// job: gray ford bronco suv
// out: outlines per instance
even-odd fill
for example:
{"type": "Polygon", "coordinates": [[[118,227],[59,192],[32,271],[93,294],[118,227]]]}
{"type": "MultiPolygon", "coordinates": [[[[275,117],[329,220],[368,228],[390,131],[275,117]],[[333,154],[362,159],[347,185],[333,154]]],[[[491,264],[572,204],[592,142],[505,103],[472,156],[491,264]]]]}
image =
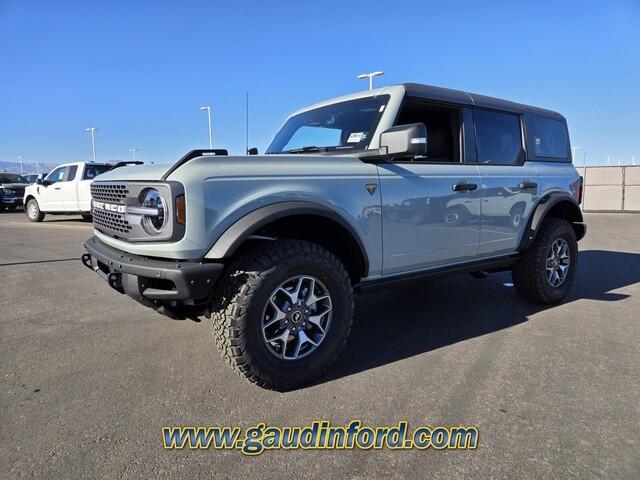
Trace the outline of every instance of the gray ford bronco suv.
{"type": "Polygon", "coordinates": [[[464,273],[480,276],[510,269],[517,292],[529,301],[545,304],[561,302],[573,284],[577,263],[577,242],[587,233],[580,207],[582,180],[573,165],[565,117],[552,111],[465,92],[416,84],[403,84],[341,97],[299,110],[288,118],[263,155],[229,156],[225,150],[194,150],[174,164],[124,167],[99,176],[91,185],[94,234],[86,243],[82,261],[114,289],[172,318],[212,317],[214,339],[222,355],[240,375],[261,386],[281,390],[292,389],[323,373],[334,362],[349,336],[353,314],[353,296],[436,276],[464,273]]]}

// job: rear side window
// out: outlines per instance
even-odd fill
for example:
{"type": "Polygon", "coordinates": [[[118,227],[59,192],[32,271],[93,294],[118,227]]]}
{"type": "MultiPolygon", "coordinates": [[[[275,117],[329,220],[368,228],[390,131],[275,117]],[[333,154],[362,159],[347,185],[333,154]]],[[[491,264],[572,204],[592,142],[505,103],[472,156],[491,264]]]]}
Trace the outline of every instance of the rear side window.
{"type": "Polygon", "coordinates": [[[76,175],[77,171],[77,166],[69,166],[71,167],[67,167],[67,172],[65,176],[64,181],[71,181],[75,180],[76,175]]]}
{"type": "Polygon", "coordinates": [[[99,175],[111,170],[112,166],[104,164],[87,164],[85,168],[84,179],[92,179],[99,175]]]}
{"type": "Polygon", "coordinates": [[[531,127],[534,140],[535,157],[562,158],[568,158],[568,143],[565,126],[563,122],[555,119],[547,118],[533,115],[531,118],[531,127]]]}
{"type": "Polygon", "coordinates": [[[519,117],[515,115],[482,110],[477,110],[473,112],[476,135],[478,162],[482,164],[514,165],[519,163],[523,152],[519,117]]]}

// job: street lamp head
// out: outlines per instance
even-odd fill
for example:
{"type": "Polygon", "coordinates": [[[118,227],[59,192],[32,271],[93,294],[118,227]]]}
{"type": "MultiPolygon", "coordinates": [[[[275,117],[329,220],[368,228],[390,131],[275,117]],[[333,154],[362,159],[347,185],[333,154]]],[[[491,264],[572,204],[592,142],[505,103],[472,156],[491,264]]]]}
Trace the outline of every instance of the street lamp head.
{"type": "Polygon", "coordinates": [[[91,128],[85,128],[85,131],[90,132],[95,131],[99,130],[98,129],[94,127],[89,127],[91,128]]]}
{"type": "Polygon", "coordinates": [[[201,106],[199,110],[206,111],[210,110],[210,106],[206,105],[205,106],[201,106]]]}
{"type": "Polygon", "coordinates": [[[373,71],[375,72],[366,73],[357,75],[357,78],[360,79],[364,79],[373,77],[380,76],[384,75],[384,72],[380,71],[373,71]]]}

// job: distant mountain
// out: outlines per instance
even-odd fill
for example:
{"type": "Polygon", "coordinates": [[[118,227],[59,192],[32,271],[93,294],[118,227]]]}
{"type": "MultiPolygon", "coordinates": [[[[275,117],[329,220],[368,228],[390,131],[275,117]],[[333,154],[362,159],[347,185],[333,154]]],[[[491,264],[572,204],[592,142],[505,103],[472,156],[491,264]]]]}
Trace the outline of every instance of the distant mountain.
{"type": "MultiPolygon", "coordinates": [[[[20,163],[15,161],[0,161],[0,171],[4,171],[14,173],[20,173],[20,163]]],[[[49,172],[58,165],[57,163],[45,162],[39,162],[38,166],[39,168],[39,173],[47,173],[49,172]]],[[[31,174],[36,173],[36,163],[24,161],[22,165],[23,165],[23,174],[31,174]]]]}

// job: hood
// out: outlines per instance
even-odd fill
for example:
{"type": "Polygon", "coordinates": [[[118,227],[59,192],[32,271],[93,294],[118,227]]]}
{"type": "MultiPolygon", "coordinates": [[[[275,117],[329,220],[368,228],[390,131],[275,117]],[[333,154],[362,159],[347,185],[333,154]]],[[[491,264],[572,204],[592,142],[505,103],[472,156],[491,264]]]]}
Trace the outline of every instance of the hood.
{"type": "Polygon", "coordinates": [[[29,185],[28,184],[22,183],[3,183],[5,184],[0,184],[0,188],[4,189],[19,190],[24,190],[24,188],[29,185]]]}
{"type": "Polygon", "coordinates": [[[165,173],[173,166],[170,164],[150,164],[148,165],[139,165],[120,167],[109,171],[94,178],[95,181],[116,181],[120,180],[137,181],[160,181],[165,173]]]}
{"type": "Polygon", "coordinates": [[[116,168],[96,177],[93,181],[162,181],[165,176],[170,180],[178,180],[185,175],[186,171],[197,172],[196,178],[204,179],[210,176],[215,172],[216,176],[224,177],[238,175],[246,175],[251,172],[264,175],[268,174],[273,175],[297,173],[312,173],[320,171],[329,172],[333,162],[346,163],[357,161],[357,157],[348,155],[335,155],[312,153],[314,154],[298,154],[234,156],[200,156],[192,158],[186,161],[180,160],[174,164],[140,165],[116,168]]]}

